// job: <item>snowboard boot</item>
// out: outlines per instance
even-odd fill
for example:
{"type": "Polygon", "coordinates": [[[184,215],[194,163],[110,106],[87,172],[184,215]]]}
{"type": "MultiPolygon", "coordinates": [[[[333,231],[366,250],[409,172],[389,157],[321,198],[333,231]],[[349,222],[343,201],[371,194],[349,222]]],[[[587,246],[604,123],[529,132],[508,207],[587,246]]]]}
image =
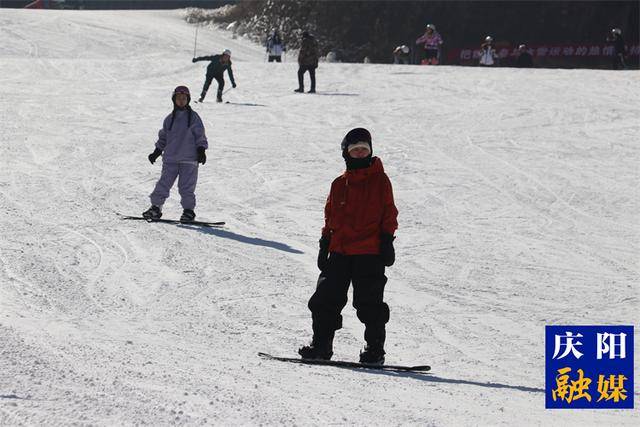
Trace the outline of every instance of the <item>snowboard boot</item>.
{"type": "Polygon", "coordinates": [[[195,212],[191,209],[184,209],[182,214],[180,218],[180,222],[183,223],[188,223],[194,221],[194,220],[196,216],[195,212]]]}
{"type": "Polygon", "coordinates": [[[218,90],[216,100],[219,104],[220,103],[223,101],[222,97],[222,93],[223,92],[219,91],[218,90]]]}
{"type": "Polygon", "coordinates": [[[333,354],[332,347],[334,335],[332,331],[327,337],[318,337],[315,333],[311,343],[311,344],[301,347],[298,351],[299,355],[304,359],[313,359],[330,360],[333,354]]]}
{"type": "Polygon", "coordinates": [[[367,324],[365,328],[365,337],[366,345],[363,351],[360,352],[360,363],[377,364],[384,364],[385,358],[384,344],[386,336],[385,324],[367,324]]]}
{"type": "Polygon", "coordinates": [[[385,360],[385,352],[382,345],[377,344],[373,345],[367,344],[362,352],[361,350],[359,357],[360,363],[373,364],[380,365],[384,364],[385,360]]]}
{"type": "Polygon", "coordinates": [[[160,207],[153,205],[150,208],[142,213],[143,218],[147,219],[148,220],[156,220],[161,218],[162,217],[162,213],[160,207]]]}
{"type": "Polygon", "coordinates": [[[299,87],[299,88],[294,90],[294,92],[300,93],[304,93],[304,89],[303,87],[299,87]]]}

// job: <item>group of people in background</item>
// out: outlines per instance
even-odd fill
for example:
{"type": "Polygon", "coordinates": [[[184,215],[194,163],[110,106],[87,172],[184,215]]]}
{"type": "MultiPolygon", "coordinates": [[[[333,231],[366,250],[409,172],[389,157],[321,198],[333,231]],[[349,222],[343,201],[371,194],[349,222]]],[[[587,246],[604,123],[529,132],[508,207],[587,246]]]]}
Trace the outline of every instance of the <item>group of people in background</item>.
{"type": "MultiPolygon", "coordinates": [[[[297,60],[299,65],[297,74],[298,80],[298,87],[295,92],[304,93],[304,76],[308,71],[310,79],[310,87],[307,93],[316,93],[316,72],[320,55],[317,40],[307,31],[303,31],[297,60]]],[[[218,82],[216,101],[222,103],[222,96],[225,84],[223,76],[224,71],[227,70],[233,89],[237,86],[234,77],[230,61],[231,52],[226,48],[221,54],[216,55],[193,58],[192,62],[209,61],[204,84],[198,102],[203,102],[213,78],[218,82]]],[[[422,65],[438,65],[442,63],[441,56],[441,47],[444,41],[433,24],[428,24],[424,32],[414,43],[423,49],[422,59],[418,62],[422,65]]],[[[627,69],[625,58],[627,50],[620,28],[614,28],[606,39],[607,43],[613,43],[613,69],[627,69]]],[[[266,39],[266,51],[269,62],[282,62],[282,56],[287,49],[277,29],[273,31],[266,39]]],[[[499,58],[491,36],[486,36],[480,47],[478,65],[488,67],[498,65],[499,58]]],[[[515,66],[525,68],[534,67],[533,56],[525,44],[520,44],[517,48],[515,66]]],[[[411,49],[408,45],[400,45],[393,50],[393,64],[412,64],[411,49]]]]}
{"type": "MultiPolygon", "coordinates": [[[[421,59],[417,62],[422,65],[438,65],[442,63],[441,54],[441,47],[444,42],[442,37],[436,30],[435,25],[429,23],[425,29],[425,33],[416,39],[415,44],[421,47],[422,52],[421,59]]],[[[614,48],[613,69],[625,69],[626,65],[625,58],[627,50],[620,28],[614,28],[606,39],[607,43],[612,43],[614,48]]],[[[483,66],[497,66],[499,60],[496,48],[494,46],[492,36],[486,36],[480,47],[480,53],[478,59],[478,65],[483,66]]],[[[533,67],[533,56],[528,48],[525,44],[520,44],[516,52],[516,58],[515,65],[518,67],[533,67]]],[[[406,45],[399,45],[393,51],[393,64],[408,64],[412,63],[411,56],[411,48],[406,45]]]]}

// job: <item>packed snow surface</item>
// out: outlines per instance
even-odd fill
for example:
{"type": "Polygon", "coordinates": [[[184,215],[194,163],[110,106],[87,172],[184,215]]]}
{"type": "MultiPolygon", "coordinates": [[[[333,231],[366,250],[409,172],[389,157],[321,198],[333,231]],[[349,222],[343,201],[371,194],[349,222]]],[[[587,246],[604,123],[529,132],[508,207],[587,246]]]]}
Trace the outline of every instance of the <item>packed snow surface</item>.
{"type": "MultiPolygon", "coordinates": [[[[214,103],[215,80],[206,103],[192,105],[204,120],[210,144],[207,163],[199,169],[197,219],[227,221],[225,229],[211,229],[120,220],[116,213],[141,214],[162,168],[147,161],[164,117],[171,111],[171,90],[182,83],[190,87],[195,100],[203,81],[207,62],[192,63],[195,27],[184,22],[179,11],[46,11],[1,9],[0,14],[0,376],[0,425],[134,424],[311,425],[639,425],[638,410],[544,410],[544,326],[554,324],[639,324],[640,82],[636,71],[465,68],[320,63],[317,94],[295,94],[297,64],[290,54],[282,64],[266,63],[264,48],[226,32],[203,27],[198,33],[197,56],[231,50],[238,87],[224,95],[229,104],[214,103]],[[386,347],[388,364],[431,364],[431,375],[390,373],[288,364],[258,358],[259,351],[292,357],[310,337],[310,316],[306,304],[315,287],[317,246],[329,183],[345,169],[338,144],[349,129],[361,126],[372,131],[374,155],[379,155],[392,182],[399,213],[396,265],[389,269],[386,298],[392,310],[386,347]]],[[[335,342],[335,359],[356,360],[363,343],[363,328],[349,304],[335,342]]],[[[177,218],[181,211],[176,188],[164,208],[164,217],[177,218]]]]}

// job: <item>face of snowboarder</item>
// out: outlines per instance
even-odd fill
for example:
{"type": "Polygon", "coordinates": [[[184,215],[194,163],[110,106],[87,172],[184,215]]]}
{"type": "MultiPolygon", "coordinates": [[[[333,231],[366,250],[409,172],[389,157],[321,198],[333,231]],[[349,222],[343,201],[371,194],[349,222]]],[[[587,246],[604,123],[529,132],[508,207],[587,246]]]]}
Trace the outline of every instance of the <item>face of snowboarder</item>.
{"type": "Polygon", "coordinates": [[[175,103],[178,108],[183,108],[187,105],[188,101],[188,95],[184,93],[177,93],[175,96],[175,103]]]}
{"type": "Polygon", "coordinates": [[[366,142],[359,142],[349,146],[348,151],[350,157],[358,159],[367,157],[371,153],[369,146],[366,142]]]}
{"type": "Polygon", "coordinates": [[[223,54],[221,58],[221,62],[226,63],[230,62],[229,61],[230,56],[226,54],[223,54]]]}

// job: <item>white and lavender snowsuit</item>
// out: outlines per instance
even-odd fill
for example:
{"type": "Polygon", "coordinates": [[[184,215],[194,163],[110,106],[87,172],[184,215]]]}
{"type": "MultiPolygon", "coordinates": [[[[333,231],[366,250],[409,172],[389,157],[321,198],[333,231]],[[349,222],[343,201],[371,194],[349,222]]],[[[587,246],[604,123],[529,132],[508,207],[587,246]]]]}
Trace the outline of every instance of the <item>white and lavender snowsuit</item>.
{"type": "Polygon", "coordinates": [[[196,201],[194,192],[197,182],[198,171],[197,152],[198,147],[208,148],[208,144],[203,123],[198,114],[190,109],[176,110],[165,118],[162,129],[158,133],[159,137],[155,145],[157,149],[162,150],[163,163],[161,176],[150,196],[151,204],[161,207],[169,196],[171,188],[178,177],[178,188],[183,209],[195,209],[196,201]]]}

